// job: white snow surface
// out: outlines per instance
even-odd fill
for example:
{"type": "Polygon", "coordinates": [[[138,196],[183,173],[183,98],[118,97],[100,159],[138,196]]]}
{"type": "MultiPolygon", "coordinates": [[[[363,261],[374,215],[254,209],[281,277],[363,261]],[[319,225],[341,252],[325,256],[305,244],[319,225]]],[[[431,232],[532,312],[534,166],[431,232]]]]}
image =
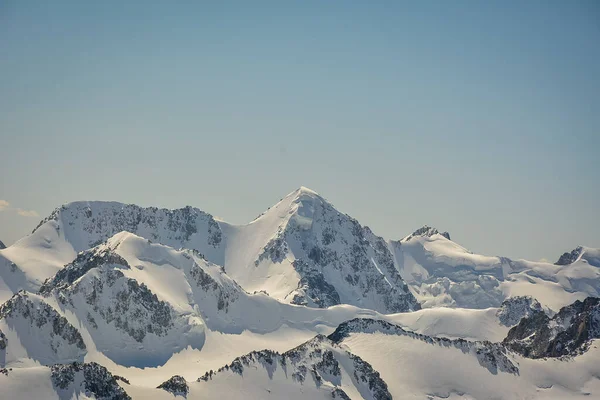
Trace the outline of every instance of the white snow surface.
{"type": "Polygon", "coordinates": [[[78,373],[66,390],[55,387],[49,366],[77,362],[98,363],[111,373],[127,378],[130,383],[117,382],[132,398],[173,398],[172,394],[156,387],[176,374],[184,377],[189,388],[188,399],[229,398],[332,398],[338,388],[352,399],[383,398],[354,376],[357,356],[380,374],[392,398],[421,399],[600,398],[600,354],[596,340],[587,352],[570,359],[531,360],[511,353],[508,357],[520,371],[516,374],[486,368],[473,351],[430,343],[422,337],[501,342],[513,324],[529,311],[527,307],[517,307],[508,318],[501,302],[517,296],[532,296],[548,314],[587,296],[600,296],[600,250],[581,246],[566,266],[474,254],[429,226],[399,241],[384,240],[304,186],[291,193],[247,225],[232,225],[193,207],[170,210],[108,202],[73,202],[59,208],[32,233],[0,252],[0,304],[11,305],[11,314],[0,318],[0,389],[10,398],[64,399],[97,397],[85,387],[84,373],[78,373]],[[265,349],[281,354],[307,342],[320,352],[305,354],[294,363],[275,368],[256,355],[248,358],[242,375],[225,369],[205,381],[195,381],[210,370],[216,371],[240,357],[265,349]],[[317,335],[330,335],[343,322],[357,318],[387,321],[412,334],[393,334],[375,331],[354,332],[337,344],[317,335]],[[330,351],[340,368],[339,375],[327,373],[319,359],[330,351]],[[301,382],[292,373],[306,373],[301,382]]]}

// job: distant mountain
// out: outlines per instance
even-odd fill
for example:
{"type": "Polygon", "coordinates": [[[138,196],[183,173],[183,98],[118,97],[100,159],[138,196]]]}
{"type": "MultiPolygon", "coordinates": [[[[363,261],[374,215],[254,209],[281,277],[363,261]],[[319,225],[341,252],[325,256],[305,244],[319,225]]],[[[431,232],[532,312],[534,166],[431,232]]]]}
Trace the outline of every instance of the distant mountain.
{"type": "Polygon", "coordinates": [[[581,246],[561,256],[556,264],[476,255],[450,239],[450,234],[426,225],[400,240],[385,240],[311,190],[301,186],[247,225],[232,225],[194,207],[171,210],[109,202],[73,202],[58,208],[31,233],[7,248],[0,249],[0,388],[10,398],[68,399],[73,398],[121,399],[288,398],[388,399],[393,398],[547,398],[598,397],[600,318],[600,250],[581,246]]]}
{"type": "Polygon", "coordinates": [[[566,305],[589,296],[600,296],[600,249],[579,247],[571,253],[566,253],[561,258],[562,262],[556,265],[547,263],[522,260],[512,260],[506,257],[492,257],[475,254],[449,239],[447,232],[441,234],[437,229],[426,226],[399,241],[389,241],[389,246],[394,256],[395,265],[417,299],[423,307],[433,307],[446,306],[468,308],[500,307],[504,300],[516,296],[532,296],[544,306],[556,311],[566,305]]]}

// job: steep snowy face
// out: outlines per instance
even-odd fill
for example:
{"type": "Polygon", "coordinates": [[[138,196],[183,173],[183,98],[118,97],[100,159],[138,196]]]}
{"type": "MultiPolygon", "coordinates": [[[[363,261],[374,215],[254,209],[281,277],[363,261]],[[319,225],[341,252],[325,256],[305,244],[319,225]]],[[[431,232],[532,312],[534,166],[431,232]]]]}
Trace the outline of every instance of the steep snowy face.
{"type": "Polygon", "coordinates": [[[53,307],[47,303],[39,296],[24,292],[19,292],[0,307],[0,338],[2,338],[0,345],[0,366],[16,361],[26,360],[30,358],[44,364],[82,360],[87,351],[86,346],[80,333],[72,324],[53,307]]]}
{"type": "Polygon", "coordinates": [[[600,338],[600,298],[589,297],[582,302],[577,301],[571,305],[562,308],[554,317],[550,318],[541,311],[537,311],[522,319],[519,324],[511,329],[503,342],[506,346],[526,357],[535,358],[569,356],[580,354],[588,350],[592,339],[600,338]]]}
{"type": "MultiPolygon", "coordinates": [[[[341,213],[316,193],[305,188],[301,188],[287,196],[282,202],[257,219],[253,224],[260,224],[261,220],[280,218],[280,223],[276,231],[247,268],[254,269],[253,280],[269,280],[265,276],[285,275],[285,287],[289,288],[286,293],[279,290],[274,296],[286,302],[313,307],[326,307],[342,303],[376,310],[384,313],[410,311],[420,307],[395,268],[392,256],[384,240],[371,232],[367,227],[363,227],[354,219],[341,213]]],[[[252,282],[244,276],[245,272],[238,274],[226,264],[224,269],[243,286],[252,282]]],[[[259,288],[269,291],[269,284],[259,288]]]]}
{"type": "Polygon", "coordinates": [[[504,278],[504,271],[509,267],[506,259],[476,255],[448,239],[449,235],[439,234],[436,228],[424,227],[400,241],[390,241],[389,246],[394,256],[395,263],[401,275],[410,286],[416,297],[424,307],[447,306],[469,308],[479,308],[498,307],[504,299],[504,295],[501,290],[500,285],[504,278]]]}
{"type": "Polygon", "coordinates": [[[198,379],[209,390],[212,385],[217,385],[225,381],[235,385],[244,380],[253,380],[267,381],[267,386],[275,386],[275,382],[287,381],[288,385],[326,390],[332,398],[348,399],[353,398],[359,398],[379,400],[386,400],[392,398],[387,388],[387,384],[382,380],[379,373],[373,369],[371,365],[355,355],[337,346],[325,337],[319,335],[309,341],[293,349],[281,354],[268,350],[256,351],[237,358],[230,364],[223,367],[215,372],[210,371],[198,379]]]}
{"type": "Polygon", "coordinates": [[[152,207],[144,208],[136,205],[113,202],[75,202],[67,204],[57,209],[47,218],[40,222],[34,233],[49,221],[57,221],[58,229],[66,241],[78,252],[91,248],[122,231],[130,232],[147,239],[177,248],[183,247],[197,250],[217,258],[221,252],[219,248],[222,240],[222,233],[219,225],[211,215],[189,206],[181,209],[171,210],[152,207]]]}

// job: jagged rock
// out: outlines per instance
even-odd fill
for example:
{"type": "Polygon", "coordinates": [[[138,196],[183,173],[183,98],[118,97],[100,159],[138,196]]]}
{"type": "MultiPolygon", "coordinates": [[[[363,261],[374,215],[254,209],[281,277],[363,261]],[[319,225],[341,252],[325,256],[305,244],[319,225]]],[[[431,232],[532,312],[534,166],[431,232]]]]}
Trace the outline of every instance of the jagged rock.
{"type": "Polygon", "coordinates": [[[530,296],[517,296],[506,299],[498,311],[497,315],[501,323],[506,326],[515,326],[523,317],[527,317],[537,312],[542,312],[542,306],[538,301],[530,296]]]}
{"type": "Polygon", "coordinates": [[[130,267],[126,260],[115,252],[114,250],[118,243],[112,244],[105,243],[89,250],[79,253],[74,261],[58,271],[54,277],[46,280],[40,289],[40,293],[44,295],[49,295],[52,289],[62,289],[72,284],[90,270],[94,268],[102,267],[106,265],[115,265],[120,267],[129,269],[130,267]]]}
{"type": "Polygon", "coordinates": [[[83,384],[85,391],[94,395],[96,399],[103,400],[131,400],[131,397],[118,385],[117,380],[106,368],[94,362],[88,363],[75,363],[69,364],[59,364],[51,366],[51,377],[53,385],[57,388],[64,390],[80,382],[79,385],[83,384]]]}
{"type": "Polygon", "coordinates": [[[0,242],[0,250],[3,249],[5,249],[6,248],[5,244],[1,241],[0,242]]]}
{"type": "Polygon", "coordinates": [[[446,239],[450,240],[450,234],[447,232],[440,232],[435,228],[426,225],[416,230],[410,235],[406,237],[403,241],[407,241],[413,238],[414,237],[430,237],[434,235],[439,234],[446,238],[446,239]]]}
{"type": "Polygon", "coordinates": [[[535,312],[531,315],[522,319],[519,324],[513,327],[508,333],[503,342],[510,349],[526,357],[533,358],[573,356],[585,352],[588,348],[591,339],[600,338],[600,298],[589,297],[582,301],[577,301],[570,305],[562,308],[552,319],[542,312],[535,312]]]}
{"type": "Polygon", "coordinates": [[[42,301],[34,300],[25,292],[20,292],[0,306],[0,319],[13,318],[21,317],[27,319],[34,329],[41,330],[43,326],[47,326],[49,331],[50,338],[50,346],[55,354],[57,350],[64,342],[69,345],[85,351],[86,347],[80,332],[53,308],[49,305],[42,301]]]}
{"type": "Polygon", "coordinates": [[[0,329],[0,350],[2,350],[6,349],[7,345],[7,339],[5,334],[0,329]]]}
{"type": "Polygon", "coordinates": [[[187,383],[183,377],[178,375],[175,375],[168,380],[159,385],[157,388],[167,391],[176,396],[182,396],[186,397],[189,391],[187,383]]]}
{"type": "MultiPolygon", "coordinates": [[[[387,385],[371,365],[359,357],[336,347],[326,336],[318,335],[312,339],[282,354],[270,350],[254,351],[243,356],[235,358],[232,363],[220,368],[215,373],[211,370],[198,379],[199,382],[206,382],[212,379],[218,374],[230,372],[243,376],[246,368],[255,369],[261,365],[272,378],[276,369],[280,367],[285,371],[286,376],[290,376],[293,381],[300,384],[306,384],[312,380],[319,387],[325,380],[336,387],[342,377],[342,364],[338,359],[341,352],[346,359],[345,368],[352,368],[349,372],[354,378],[354,384],[361,387],[360,389],[370,393],[372,398],[378,400],[387,400],[392,398],[388,390],[387,385]],[[350,366],[346,361],[350,359],[350,366]]],[[[339,388],[333,388],[332,397],[345,400],[349,398],[344,391],[339,388]]]]}
{"type": "Polygon", "coordinates": [[[579,246],[570,252],[566,252],[562,254],[559,258],[557,262],[555,262],[555,265],[568,265],[576,261],[580,256],[583,251],[583,247],[579,246]]]}
{"type": "Polygon", "coordinates": [[[49,221],[61,221],[64,225],[65,234],[77,252],[95,246],[122,231],[127,231],[164,244],[178,247],[189,241],[193,235],[201,231],[206,239],[203,244],[213,248],[218,247],[222,239],[221,228],[211,215],[189,206],[179,209],[171,210],[152,207],[145,208],[131,204],[95,201],[96,202],[73,202],[56,209],[35,228],[33,233],[42,225],[49,221]]]}

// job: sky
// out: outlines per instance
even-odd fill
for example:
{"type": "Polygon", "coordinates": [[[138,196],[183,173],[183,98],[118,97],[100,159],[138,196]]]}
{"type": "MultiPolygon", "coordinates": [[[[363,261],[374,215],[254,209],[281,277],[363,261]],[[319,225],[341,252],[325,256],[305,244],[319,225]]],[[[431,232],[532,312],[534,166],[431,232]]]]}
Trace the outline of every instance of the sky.
{"type": "Polygon", "coordinates": [[[224,1],[220,2],[122,1],[89,2],[4,0],[0,4],[0,239],[8,244],[29,233],[44,216],[63,203],[78,200],[109,200],[171,208],[192,205],[232,223],[246,223],[300,185],[310,187],[381,236],[398,240],[426,223],[451,233],[452,238],[473,252],[517,258],[554,260],[577,245],[600,247],[600,2],[596,1],[355,1],[224,1]]]}

